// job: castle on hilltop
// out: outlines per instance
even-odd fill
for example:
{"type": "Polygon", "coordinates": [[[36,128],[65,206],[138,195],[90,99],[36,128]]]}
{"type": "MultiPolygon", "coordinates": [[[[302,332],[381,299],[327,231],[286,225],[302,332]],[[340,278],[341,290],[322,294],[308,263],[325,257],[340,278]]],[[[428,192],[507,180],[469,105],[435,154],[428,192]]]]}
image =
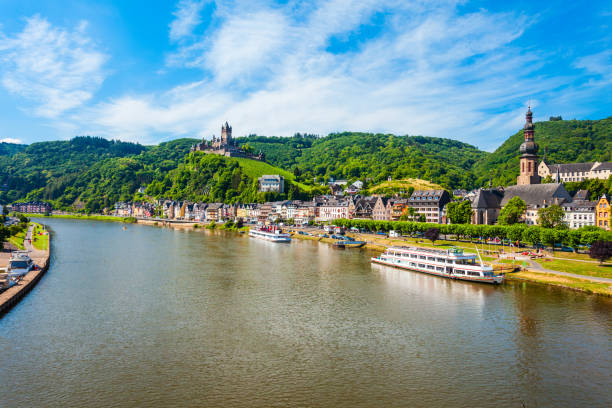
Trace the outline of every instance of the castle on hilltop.
{"type": "Polygon", "coordinates": [[[258,154],[245,150],[244,147],[239,146],[232,137],[232,128],[227,122],[222,125],[220,138],[213,137],[210,141],[203,138],[201,142],[192,146],[190,152],[201,151],[208,154],[213,154],[222,155],[228,157],[240,157],[263,161],[265,160],[265,156],[260,150],[258,154]]]}

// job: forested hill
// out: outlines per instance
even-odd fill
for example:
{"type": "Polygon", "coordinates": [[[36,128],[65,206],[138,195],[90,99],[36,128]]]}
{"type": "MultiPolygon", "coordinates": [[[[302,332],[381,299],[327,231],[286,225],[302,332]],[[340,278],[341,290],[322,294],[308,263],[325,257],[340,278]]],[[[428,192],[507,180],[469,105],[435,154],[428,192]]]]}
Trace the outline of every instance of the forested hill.
{"type": "Polygon", "coordinates": [[[177,167],[194,143],[194,139],[180,139],[154,146],[147,147],[138,144],[108,140],[95,137],[77,137],[67,141],[40,142],[21,148],[18,152],[11,155],[0,155],[0,202],[7,203],[22,199],[51,201],[56,208],[70,208],[71,206],[96,208],[120,199],[130,199],[140,186],[145,186],[157,177],[161,178],[169,171],[177,167]]]}
{"type": "Polygon", "coordinates": [[[11,143],[1,142],[0,145],[0,156],[11,156],[16,153],[24,150],[27,146],[27,145],[11,143]]]}
{"type": "MultiPolygon", "coordinates": [[[[265,153],[268,165],[250,160],[224,160],[202,159],[199,155],[187,155],[195,139],[179,139],[153,146],[148,146],[93,137],[77,137],[68,141],[41,142],[26,146],[0,142],[0,204],[9,203],[18,200],[44,200],[52,202],[55,208],[98,211],[119,201],[144,198],[136,193],[139,187],[151,186],[147,191],[154,197],[224,201],[240,201],[250,198],[262,200],[253,190],[256,177],[262,172],[282,173],[293,187],[292,196],[302,196],[324,191],[319,185],[330,178],[365,181],[366,188],[386,180],[419,179],[440,185],[447,189],[486,186],[490,178],[494,185],[514,184],[518,172],[518,149],[523,140],[523,131],[513,135],[493,153],[484,152],[473,146],[450,139],[350,132],[331,134],[324,137],[297,134],[293,137],[276,137],[252,136],[237,138],[239,144],[265,153]],[[208,176],[199,172],[206,167],[208,176]],[[229,174],[232,183],[226,183],[229,174]]],[[[540,145],[540,158],[546,153],[547,160],[552,163],[587,161],[612,161],[612,118],[593,121],[549,121],[535,123],[536,142],[540,145]]]]}
{"type": "Polygon", "coordinates": [[[473,146],[455,140],[417,136],[398,136],[387,134],[380,134],[345,132],[319,138],[309,135],[297,135],[289,138],[252,136],[238,139],[239,143],[251,145],[256,151],[262,150],[270,163],[286,169],[298,168],[299,180],[306,182],[312,181],[315,177],[319,182],[330,178],[355,180],[361,179],[373,184],[389,179],[420,178],[451,188],[468,188],[474,186],[475,178],[471,171],[476,162],[485,158],[487,154],[473,146]]]}
{"type": "MultiPolygon", "coordinates": [[[[539,152],[540,161],[546,155],[546,162],[554,164],[559,163],[604,161],[612,161],[612,117],[600,120],[560,120],[539,122],[535,123],[535,138],[540,147],[539,152]]],[[[490,178],[494,185],[505,185],[514,184],[519,173],[519,147],[525,138],[522,130],[513,135],[491,154],[485,155],[481,161],[475,165],[473,171],[477,178],[477,186],[487,185],[490,178]]]]}

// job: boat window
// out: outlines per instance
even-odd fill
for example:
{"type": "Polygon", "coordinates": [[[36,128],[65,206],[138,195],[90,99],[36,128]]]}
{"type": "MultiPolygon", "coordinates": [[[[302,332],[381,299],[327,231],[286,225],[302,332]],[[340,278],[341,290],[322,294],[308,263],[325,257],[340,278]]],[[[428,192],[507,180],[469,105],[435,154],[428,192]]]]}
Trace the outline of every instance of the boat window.
{"type": "Polygon", "coordinates": [[[28,263],[25,261],[11,261],[10,263],[10,267],[15,269],[19,269],[28,268],[28,263]]]}
{"type": "Polygon", "coordinates": [[[439,262],[444,263],[445,259],[444,261],[444,258],[436,258],[436,261],[439,262]]]}
{"type": "Polygon", "coordinates": [[[410,254],[410,257],[413,258],[417,259],[419,257],[415,254],[410,254]]]}
{"type": "Polygon", "coordinates": [[[418,264],[418,267],[423,268],[425,268],[425,265],[423,264],[418,264]]]}
{"type": "Polygon", "coordinates": [[[416,263],[412,262],[410,262],[410,266],[415,267],[416,265],[416,263]]]}
{"type": "Polygon", "coordinates": [[[420,255],[419,254],[419,259],[425,260],[426,258],[426,256],[420,255]]]}
{"type": "Polygon", "coordinates": [[[435,258],[433,257],[427,257],[427,260],[430,261],[435,261],[435,258]]]}
{"type": "Polygon", "coordinates": [[[483,275],[489,277],[495,276],[493,274],[493,273],[494,272],[483,272],[483,275]]]}
{"type": "Polygon", "coordinates": [[[436,267],[436,270],[442,272],[444,271],[444,268],[442,267],[436,267]]]}
{"type": "Polygon", "coordinates": [[[457,274],[461,275],[465,274],[465,271],[461,270],[455,269],[454,273],[457,274]]]}
{"type": "Polygon", "coordinates": [[[409,257],[409,254],[407,253],[403,253],[402,256],[405,257],[409,257]]]}
{"type": "Polygon", "coordinates": [[[432,265],[427,265],[427,269],[431,269],[432,270],[436,268],[432,265]]]}
{"type": "Polygon", "coordinates": [[[473,272],[469,271],[468,274],[468,275],[473,276],[480,276],[480,273],[478,272],[473,272]]]}

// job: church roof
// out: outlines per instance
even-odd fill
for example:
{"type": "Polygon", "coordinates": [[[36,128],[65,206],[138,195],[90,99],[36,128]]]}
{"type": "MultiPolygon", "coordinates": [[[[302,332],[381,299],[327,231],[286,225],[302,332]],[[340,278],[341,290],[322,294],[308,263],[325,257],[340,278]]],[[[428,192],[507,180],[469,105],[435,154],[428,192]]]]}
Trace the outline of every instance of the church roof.
{"type": "Polygon", "coordinates": [[[506,187],[501,202],[502,207],[506,205],[511,198],[518,196],[525,201],[528,206],[532,205],[553,204],[561,204],[564,202],[571,201],[572,198],[565,188],[562,183],[550,183],[546,184],[517,185],[506,187]]]}
{"type": "Polygon", "coordinates": [[[479,189],[473,199],[471,207],[475,209],[480,208],[500,208],[500,204],[503,197],[503,192],[499,190],[495,189],[479,189]]]}

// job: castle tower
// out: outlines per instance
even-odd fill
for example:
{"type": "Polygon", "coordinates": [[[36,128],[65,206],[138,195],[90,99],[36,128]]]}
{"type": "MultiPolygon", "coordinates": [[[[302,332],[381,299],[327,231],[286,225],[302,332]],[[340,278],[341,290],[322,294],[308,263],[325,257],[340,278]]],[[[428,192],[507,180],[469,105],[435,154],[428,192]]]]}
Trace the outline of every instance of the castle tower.
{"type": "Polygon", "coordinates": [[[532,113],[529,106],[526,116],[526,123],[524,127],[524,141],[520,146],[520,174],[517,179],[517,185],[521,185],[540,184],[541,179],[537,172],[537,164],[538,156],[537,154],[539,147],[534,140],[534,125],[532,122],[532,113]]]}
{"type": "Polygon", "coordinates": [[[224,144],[231,144],[232,142],[232,127],[230,127],[227,121],[226,123],[222,125],[221,134],[221,142],[224,144]]]}

